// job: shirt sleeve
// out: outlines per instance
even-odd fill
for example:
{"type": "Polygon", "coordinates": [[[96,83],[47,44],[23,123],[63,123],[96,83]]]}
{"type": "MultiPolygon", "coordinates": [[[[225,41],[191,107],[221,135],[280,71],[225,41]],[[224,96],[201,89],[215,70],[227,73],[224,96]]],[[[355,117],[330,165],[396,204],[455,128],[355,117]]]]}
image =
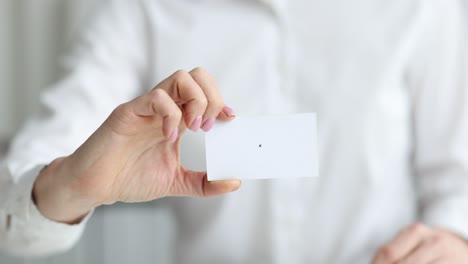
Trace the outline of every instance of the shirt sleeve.
{"type": "MultiPolygon", "coordinates": [[[[93,214],[90,212],[79,224],[73,225],[69,225],[52,221],[44,217],[38,210],[31,198],[31,194],[34,182],[39,172],[44,166],[37,166],[24,174],[17,183],[6,182],[2,181],[1,206],[0,216],[2,224],[0,228],[0,247],[13,255],[43,255],[49,252],[51,248],[58,252],[67,250],[79,239],[89,218],[93,214]]],[[[2,176],[9,175],[5,168],[2,172],[2,176]]]]}
{"type": "Polygon", "coordinates": [[[420,214],[423,222],[431,226],[446,228],[468,239],[468,56],[467,27],[468,23],[465,19],[461,1],[453,0],[424,1],[421,28],[413,52],[408,78],[411,89],[413,102],[414,140],[414,168],[416,189],[419,195],[420,214]]]}
{"type": "Polygon", "coordinates": [[[71,247],[80,237],[87,219],[77,225],[68,225],[51,222],[40,215],[31,198],[31,189],[40,169],[58,157],[69,155],[83,143],[100,125],[117,106],[132,99],[148,88],[144,78],[147,74],[148,36],[147,19],[143,1],[105,1],[100,3],[100,8],[91,23],[83,30],[72,51],[65,59],[65,77],[55,85],[42,93],[40,99],[43,111],[27,122],[14,139],[0,172],[0,224],[0,247],[14,253],[24,255],[42,255],[62,251],[71,247]]]}

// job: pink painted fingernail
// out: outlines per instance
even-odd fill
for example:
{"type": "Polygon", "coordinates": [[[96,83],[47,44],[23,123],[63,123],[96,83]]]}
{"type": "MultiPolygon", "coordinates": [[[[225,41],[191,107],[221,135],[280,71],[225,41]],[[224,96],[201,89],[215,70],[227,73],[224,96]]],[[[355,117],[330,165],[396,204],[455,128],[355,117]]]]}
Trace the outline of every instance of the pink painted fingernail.
{"type": "Polygon", "coordinates": [[[169,140],[171,143],[175,143],[178,137],[178,128],[175,128],[172,132],[170,136],[169,140]]]}
{"type": "Polygon", "coordinates": [[[213,126],[215,122],[215,119],[214,118],[210,118],[206,120],[202,127],[201,127],[203,131],[208,132],[213,126]]]}
{"type": "Polygon", "coordinates": [[[202,123],[202,116],[197,116],[199,117],[196,117],[194,121],[193,120],[191,127],[190,125],[190,129],[194,131],[198,131],[198,130],[200,127],[202,123]]]}
{"type": "Polygon", "coordinates": [[[233,109],[227,106],[224,106],[223,108],[223,112],[229,117],[235,117],[236,115],[233,109]]]}

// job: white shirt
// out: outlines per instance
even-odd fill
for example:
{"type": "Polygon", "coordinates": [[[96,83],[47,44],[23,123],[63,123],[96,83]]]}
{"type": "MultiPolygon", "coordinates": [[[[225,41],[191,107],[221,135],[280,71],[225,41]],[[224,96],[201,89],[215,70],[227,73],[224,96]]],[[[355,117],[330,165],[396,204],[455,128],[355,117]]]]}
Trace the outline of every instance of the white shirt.
{"type": "MultiPolygon", "coordinates": [[[[49,113],[30,121],[16,138],[1,178],[3,182],[13,180],[18,191],[10,193],[1,207],[0,219],[7,214],[12,215],[10,230],[6,231],[0,225],[0,245],[21,252],[50,252],[62,249],[76,241],[84,224],[63,228],[60,234],[55,233],[58,224],[42,219],[39,214],[27,215],[36,209],[29,199],[31,184],[39,168],[57,157],[70,154],[95,130],[117,105],[145,92],[176,70],[202,66],[215,76],[226,102],[241,115],[305,112],[317,112],[319,125],[320,175],[319,179],[291,179],[256,181],[245,181],[238,192],[210,199],[170,198],[165,201],[172,205],[177,226],[176,245],[173,249],[177,263],[368,263],[378,247],[390,239],[402,228],[417,221],[450,229],[468,238],[468,52],[461,6],[457,0],[358,0],[354,1],[328,0],[198,1],[113,1],[85,31],[74,52],[68,58],[69,74],[41,97],[49,113]]],[[[182,149],[182,161],[190,169],[204,169],[202,134],[187,133],[182,149]]]]}

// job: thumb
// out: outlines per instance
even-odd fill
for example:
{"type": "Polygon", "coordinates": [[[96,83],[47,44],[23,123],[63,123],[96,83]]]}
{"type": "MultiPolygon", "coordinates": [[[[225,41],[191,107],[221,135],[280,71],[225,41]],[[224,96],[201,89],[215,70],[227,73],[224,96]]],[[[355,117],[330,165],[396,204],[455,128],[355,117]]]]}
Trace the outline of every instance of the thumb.
{"type": "Polygon", "coordinates": [[[187,170],[183,170],[184,178],[184,186],[179,186],[179,188],[176,187],[172,195],[179,196],[206,197],[210,197],[219,195],[235,191],[239,188],[241,184],[241,180],[230,180],[212,181],[208,181],[206,172],[199,172],[187,170]]]}

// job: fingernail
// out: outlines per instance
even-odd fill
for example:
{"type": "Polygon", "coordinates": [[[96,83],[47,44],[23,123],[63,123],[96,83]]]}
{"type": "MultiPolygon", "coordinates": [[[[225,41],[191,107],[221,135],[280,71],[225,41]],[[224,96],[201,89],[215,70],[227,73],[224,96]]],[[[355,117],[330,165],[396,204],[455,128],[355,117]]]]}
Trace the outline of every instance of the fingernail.
{"type": "Polygon", "coordinates": [[[190,125],[190,129],[194,131],[198,131],[199,127],[200,128],[202,121],[202,116],[197,116],[199,117],[196,117],[194,121],[193,120],[191,127],[190,125]]]}
{"type": "Polygon", "coordinates": [[[172,132],[170,136],[169,140],[171,143],[175,143],[178,137],[178,128],[175,128],[172,132]]]}
{"type": "Polygon", "coordinates": [[[224,106],[223,108],[223,112],[229,117],[235,117],[236,115],[233,109],[227,106],[224,106]]]}
{"type": "Polygon", "coordinates": [[[231,183],[231,192],[235,191],[239,189],[241,185],[241,181],[239,180],[232,180],[231,183]]]}
{"type": "Polygon", "coordinates": [[[210,118],[206,120],[202,127],[201,127],[203,131],[208,132],[213,126],[215,122],[215,119],[214,118],[210,118]]]}

